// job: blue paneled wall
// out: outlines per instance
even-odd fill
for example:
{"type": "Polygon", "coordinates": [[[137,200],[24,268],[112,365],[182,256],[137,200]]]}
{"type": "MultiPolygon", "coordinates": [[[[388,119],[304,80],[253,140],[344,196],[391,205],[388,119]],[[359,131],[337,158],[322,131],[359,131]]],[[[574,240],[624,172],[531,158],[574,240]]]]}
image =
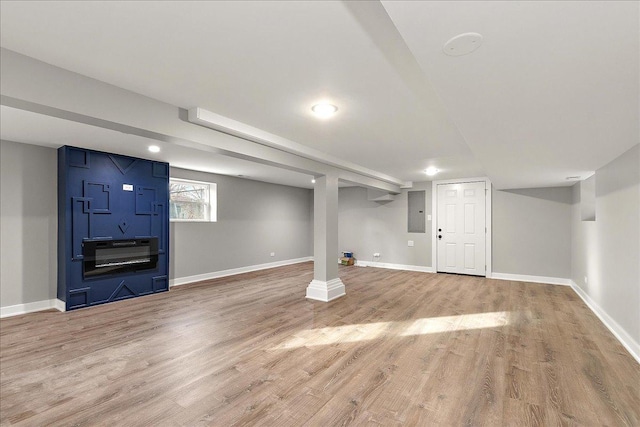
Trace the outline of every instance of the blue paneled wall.
{"type": "Polygon", "coordinates": [[[96,151],[65,146],[58,149],[58,210],[58,299],[63,300],[69,310],[168,290],[169,245],[168,240],[169,220],[168,216],[169,164],[96,151]],[[106,240],[148,239],[157,238],[157,265],[153,268],[86,277],[84,273],[85,263],[84,242],[106,240]]]}

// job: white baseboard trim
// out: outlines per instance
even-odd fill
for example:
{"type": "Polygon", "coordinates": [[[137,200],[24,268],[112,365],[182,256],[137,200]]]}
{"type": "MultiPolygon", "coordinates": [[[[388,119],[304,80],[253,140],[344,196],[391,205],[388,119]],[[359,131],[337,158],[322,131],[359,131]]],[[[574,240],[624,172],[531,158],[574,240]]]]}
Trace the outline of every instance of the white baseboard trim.
{"type": "Polygon", "coordinates": [[[47,310],[53,308],[57,309],[60,311],[65,311],[65,303],[57,299],[51,299],[49,300],[45,300],[3,307],[0,307],[0,318],[10,317],[23,314],[47,310]]]}
{"type": "Polygon", "coordinates": [[[63,301],[59,299],[55,299],[54,302],[54,308],[62,312],[65,312],[66,310],[66,303],[63,301]]]}
{"type": "Polygon", "coordinates": [[[280,261],[268,263],[237,268],[208,273],[172,279],[170,281],[170,287],[183,285],[185,284],[208,280],[245,273],[283,266],[295,264],[304,262],[313,261],[313,256],[280,261]]]}
{"type": "Polygon", "coordinates": [[[356,266],[363,267],[369,267],[390,269],[397,270],[414,271],[418,272],[435,273],[432,267],[421,266],[386,263],[368,261],[356,260],[356,266]]]}
{"type": "Polygon", "coordinates": [[[572,280],[571,281],[570,286],[574,291],[584,302],[589,308],[602,322],[634,358],[640,364],[640,345],[613,319],[582,289],[572,280]]]}
{"type": "Polygon", "coordinates": [[[493,272],[490,278],[494,279],[516,281],[549,284],[568,286],[571,286],[571,279],[552,277],[541,276],[521,275],[517,274],[501,273],[493,272]]]}

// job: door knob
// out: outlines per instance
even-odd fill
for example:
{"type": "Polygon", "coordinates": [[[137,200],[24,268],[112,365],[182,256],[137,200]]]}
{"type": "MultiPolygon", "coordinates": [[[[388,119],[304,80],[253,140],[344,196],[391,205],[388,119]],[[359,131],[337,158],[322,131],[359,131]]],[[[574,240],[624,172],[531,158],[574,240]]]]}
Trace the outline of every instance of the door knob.
{"type": "Polygon", "coordinates": [[[442,232],[442,229],[440,228],[439,227],[438,232],[442,232]]]}
{"type": "Polygon", "coordinates": [[[438,238],[439,240],[442,239],[442,235],[438,235],[438,238]]]}

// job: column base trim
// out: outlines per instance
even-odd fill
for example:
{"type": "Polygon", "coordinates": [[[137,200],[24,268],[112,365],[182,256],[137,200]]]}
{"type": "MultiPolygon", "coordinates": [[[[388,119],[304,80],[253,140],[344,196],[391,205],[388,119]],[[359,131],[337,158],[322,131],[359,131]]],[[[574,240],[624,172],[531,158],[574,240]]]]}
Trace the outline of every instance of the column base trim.
{"type": "Polygon", "coordinates": [[[312,280],[306,290],[306,298],[319,301],[328,302],[343,296],[346,295],[346,290],[342,281],[338,278],[327,281],[312,280]]]}

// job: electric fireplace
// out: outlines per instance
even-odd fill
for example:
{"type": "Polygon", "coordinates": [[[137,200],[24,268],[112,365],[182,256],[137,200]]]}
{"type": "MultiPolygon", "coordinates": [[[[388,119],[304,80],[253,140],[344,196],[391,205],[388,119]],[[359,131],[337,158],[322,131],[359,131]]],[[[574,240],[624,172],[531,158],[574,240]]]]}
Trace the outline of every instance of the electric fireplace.
{"type": "Polygon", "coordinates": [[[89,278],[143,270],[156,269],[158,262],[158,238],[139,238],[137,239],[115,240],[85,240],[83,243],[83,278],[89,278]]]}

